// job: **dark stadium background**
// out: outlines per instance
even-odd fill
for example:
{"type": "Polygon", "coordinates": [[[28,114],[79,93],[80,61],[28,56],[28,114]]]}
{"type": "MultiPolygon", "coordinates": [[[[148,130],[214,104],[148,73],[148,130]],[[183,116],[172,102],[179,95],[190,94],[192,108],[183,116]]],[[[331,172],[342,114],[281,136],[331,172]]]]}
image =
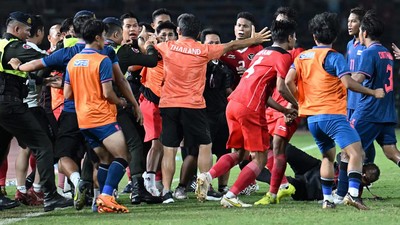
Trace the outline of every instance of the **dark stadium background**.
{"type": "MultiPolygon", "coordinates": [[[[260,30],[263,26],[269,26],[274,12],[279,6],[288,6],[292,7],[298,11],[298,24],[297,39],[300,46],[307,48],[313,46],[313,40],[307,29],[307,23],[314,15],[325,11],[336,12],[340,16],[342,30],[334,46],[335,49],[344,54],[346,45],[350,38],[347,32],[347,19],[350,9],[357,6],[362,6],[367,9],[375,9],[381,16],[385,24],[385,32],[382,42],[385,47],[390,48],[392,41],[400,45],[400,35],[398,35],[400,30],[400,16],[396,13],[396,9],[400,9],[400,0],[380,0],[382,1],[368,0],[359,1],[353,0],[212,0],[198,0],[192,1],[186,0],[24,0],[0,0],[0,16],[1,32],[3,33],[5,28],[4,25],[9,13],[17,10],[35,14],[39,14],[43,16],[45,24],[46,36],[49,28],[52,24],[61,22],[64,18],[73,16],[79,10],[86,9],[94,11],[97,17],[101,19],[108,16],[114,16],[118,17],[122,14],[128,11],[134,12],[138,17],[140,21],[151,22],[151,13],[158,8],[168,8],[173,14],[173,21],[175,22],[178,15],[185,12],[192,13],[199,17],[202,22],[204,27],[212,26],[221,32],[222,36],[222,41],[226,42],[234,39],[233,27],[236,20],[236,14],[241,11],[248,11],[253,13],[257,18],[256,30],[260,30]]],[[[398,84],[399,78],[399,63],[395,62],[395,81],[396,103],[398,108],[400,104],[399,88],[398,84]]],[[[46,37],[41,47],[46,50],[49,46],[46,37]]]]}

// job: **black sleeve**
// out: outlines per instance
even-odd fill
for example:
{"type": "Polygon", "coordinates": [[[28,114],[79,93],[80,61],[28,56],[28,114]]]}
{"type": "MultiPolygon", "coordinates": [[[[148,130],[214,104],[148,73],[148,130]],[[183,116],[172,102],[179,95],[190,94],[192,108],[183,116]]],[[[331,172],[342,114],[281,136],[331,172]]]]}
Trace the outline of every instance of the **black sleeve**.
{"type": "Polygon", "coordinates": [[[126,67],[128,67],[134,65],[138,65],[148,67],[154,67],[157,65],[158,59],[158,52],[153,46],[149,46],[147,49],[148,54],[144,54],[140,53],[137,49],[132,49],[132,48],[128,46],[124,46],[119,49],[119,50],[117,54],[119,59],[119,63],[122,65],[126,65],[126,67]]]}
{"type": "Polygon", "coordinates": [[[24,63],[37,59],[43,58],[47,54],[41,54],[43,53],[39,52],[32,48],[24,42],[20,41],[15,41],[6,46],[4,55],[3,60],[3,65],[5,69],[14,69],[10,66],[12,65],[7,64],[11,58],[17,58],[23,63],[24,63]]]}
{"type": "Polygon", "coordinates": [[[223,70],[225,75],[223,80],[223,84],[225,88],[229,88],[231,87],[233,83],[234,71],[230,69],[227,65],[224,64],[222,70],[223,70]]]}

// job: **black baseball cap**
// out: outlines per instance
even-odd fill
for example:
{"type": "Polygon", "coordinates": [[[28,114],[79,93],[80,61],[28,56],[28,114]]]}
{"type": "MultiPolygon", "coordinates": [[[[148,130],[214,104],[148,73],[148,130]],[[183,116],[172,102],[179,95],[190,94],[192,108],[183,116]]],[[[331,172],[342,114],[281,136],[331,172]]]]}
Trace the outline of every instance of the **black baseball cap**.
{"type": "Polygon", "coordinates": [[[122,24],[121,22],[118,18],[114,17],[107,17],[103,19],[103,23],[108,24],[112,24],[118,26],[122,28],[122,24]]]}
{"type": "Polygon", "coordinates": [[[15,20],[24,24],[28,26],[32,26],[32,19],[30,15],[29,14],[18,11],[16,11],[9,14],[9,17],[6,22],[6,25],[8,25],[8,24],[11,20],[15,20]]]}
{"type": "Polygon", "coordinates": [[[77,12],[74,17],[74,19],[75,19],[79,17],[87,16],[88,17],[93,17],[91,18],[96,19],[95,14],[94,12],[87,10],[82,10],[78,12],[77,12]]]}

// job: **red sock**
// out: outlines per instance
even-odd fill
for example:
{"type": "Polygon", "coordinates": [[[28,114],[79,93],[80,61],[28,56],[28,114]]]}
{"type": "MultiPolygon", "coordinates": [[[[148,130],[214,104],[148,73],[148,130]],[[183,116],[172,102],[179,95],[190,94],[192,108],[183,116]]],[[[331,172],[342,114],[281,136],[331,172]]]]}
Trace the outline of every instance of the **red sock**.
{"type": "Polygon", "coordinates": [[[32,171],[35,171],[36,169],[36,158],[34,154],[32,153],[30,154],[29,163],[32,171]]]}
{"type": "Polygon", "coordinates": [[[222,156],[210,170],[209,172],[211,175],[211,176],[213,179],[222,175],[229,171],[230,169],[239,163],[238,160],[238,154],[236,153],[230,153],[222,156]]]}
{"type": "Polygon", "coordinates": [[[272,149],[268,149],[267,163],[266,166],[270,172],[271,171],[272,171],[273,166],[274,162],[273,150],[272,149]]]}
{"type": "Polygon", "coordinates": [[[126,169],[126,173],[128,177],[128,180],[131,181],[131,174],[130,169],[128,166],[126,169]]]}
{"type": "Polygon", "coordinates": [[[233,194],[237,195],[243,190],[250,184],[251,184],[259,174],[261,171],[257,164],[253,161],[252,161],[245,166],[240,173],[236,181],[230,190],[233,194]]]}
{"type": "Polygon", "coordinates": [[[278,154],[280,155],[276,155],[274,159],[274,163],[273,168],[271,172],[270,191],[268,192],[275,194],[277,194],[280,185],[285,172],[286,166],[286,158],[284,154],[278,154]]]}
{"type": "Polygon", "coordinates": [[[0,166],[0,186],[5,186],[6,182],[6,176],[8,169],[8,161],[6,157],[3,162],[0,166]]]}

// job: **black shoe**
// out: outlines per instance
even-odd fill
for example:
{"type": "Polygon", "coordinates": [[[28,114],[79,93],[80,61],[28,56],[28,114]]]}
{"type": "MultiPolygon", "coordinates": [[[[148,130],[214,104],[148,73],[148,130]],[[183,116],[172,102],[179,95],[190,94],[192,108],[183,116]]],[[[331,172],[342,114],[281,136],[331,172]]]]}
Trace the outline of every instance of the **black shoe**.
{"type": "Polygon", "coordinates": [[[12,200],[3,195],[0,195],[0,209],[9,209],[17,207],[21,204],[17,201],[12,200]]]}
{"type": "Polygon", "coordinates": [[[197,178],[197,177],[198,176],[194,175],[192,180],[189,180],[191,181],[187,184],[186,188],[186,192],[195,192],[197,183],[196,184],[197,178]]]}
{"type": "MultiPolygon", "coordinates": [[[[139,177],[134,177],[132,176],[131,180],[132,190],[130,196],[131,204],[132,204],[136,205],[141,203],[141,198],[139,192],[139,177]]],[[[140,178],[144,179],[141,177],[140,177],[140,178]]]]}
{"type": "Polygon", "coordinates": [[[122,192],[125,193],[131,193],[132,191],[132,182],[129,182],[125,187],[122,192]]]}
{"type": "Polygon", "coordinates": [[[52,193],[47,193],[45,194],[44,203],[44,210],[45,212],[54,210],[56,208],[63,208],[75,205],[73,199],[67,199],[59,195],[56,191],[52,193]]]}
{"type": "Polygon", "coordinates": [[[173,196],[171,191],[167,192],[162,198],[162,203],[165,204],[174,203],[174,201],[173,196]]]}
{"type": "Polygon", "coordinates": [[[220,193],[216,191],[210,186],[210,190],[207,193],[206,200],[211,201],[217,201],[221,200],[223,195],[220,193]]]}

